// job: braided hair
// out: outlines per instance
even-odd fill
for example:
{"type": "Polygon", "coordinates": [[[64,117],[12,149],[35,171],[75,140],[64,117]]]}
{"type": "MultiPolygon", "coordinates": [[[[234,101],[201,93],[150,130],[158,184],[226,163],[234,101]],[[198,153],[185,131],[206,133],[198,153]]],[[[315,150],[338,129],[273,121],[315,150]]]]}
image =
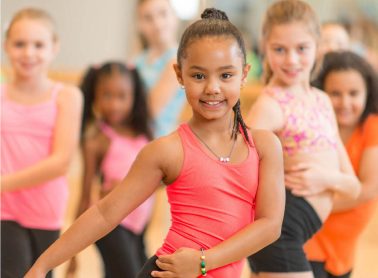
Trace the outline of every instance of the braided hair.
{"type": "MultiPolygon", "coordinates": [[[[214,8],[206,8],[201,15],[201,20],[198,20],[189,26],[182,35],[177,54],[177,58],[178,66],[181,67],[181,61],[186,58],[186,50],[189,44],[190,44],[194,41],[204,37],[231,37],[235,39],[239,47],[242,56],[243,66],[246,66],[246,47],[242,36],[240,32],[229,20],[225,12],[214,8]]],[[[236,139],[241,127],[242,132],[248,143],[251,143],[247,130],[248,129],[242,117],[240,107],[240,98],[233,108],[234,114],[234,121],[231,138],[236,139]]]]}

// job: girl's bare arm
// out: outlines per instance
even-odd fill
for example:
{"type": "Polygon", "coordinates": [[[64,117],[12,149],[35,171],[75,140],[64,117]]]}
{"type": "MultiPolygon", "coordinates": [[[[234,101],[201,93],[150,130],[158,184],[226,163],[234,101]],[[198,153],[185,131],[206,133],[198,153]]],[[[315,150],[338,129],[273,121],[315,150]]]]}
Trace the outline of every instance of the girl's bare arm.
{"type": "Polygon", "coordinates": [[[70,258],[94,242],[108,233],[127,215],[149,197],[160,184],[160,182],[164,176],[163,170],[165,157],[158,155],[162,149],[167,149],[158,141],[154,141],[146,146],[139,154],[125,179],[110,193],[103,199],[82,214],[66,232],[43,253],[26,275],[27,278],[36,277],[44,277],[47,272],[70,258]]]}

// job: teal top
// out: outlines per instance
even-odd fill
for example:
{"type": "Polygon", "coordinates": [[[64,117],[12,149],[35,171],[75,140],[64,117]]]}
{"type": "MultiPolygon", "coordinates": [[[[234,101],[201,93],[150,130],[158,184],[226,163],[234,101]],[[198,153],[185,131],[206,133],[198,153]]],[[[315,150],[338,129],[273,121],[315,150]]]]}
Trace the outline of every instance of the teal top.
{"type": "MultiPolygon", "coordinates": [[[[183,89],[179,88],[178,89],[166,105],[155,119],[154,124],[154,134],[155,138],[166,135],[176,129],[180,115],[184,105],[185,101],[185,94],[183,89]]],[[[135,60],[136,67],[142,78],[147,88],[147,92],[149,93],[151,89],[158,81],[164,69],[171,59],[176,56],[177,48],[171,48],[162,55],[152,63],[148,63],[147,59],[148,55],[148,50],[145,51],[137,57],[136,62],[135,60]]]]}

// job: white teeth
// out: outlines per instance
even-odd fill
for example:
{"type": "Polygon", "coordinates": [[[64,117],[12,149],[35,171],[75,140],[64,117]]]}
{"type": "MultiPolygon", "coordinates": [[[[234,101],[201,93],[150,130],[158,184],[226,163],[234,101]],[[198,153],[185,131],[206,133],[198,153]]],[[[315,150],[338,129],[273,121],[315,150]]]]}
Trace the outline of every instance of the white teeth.
{"type": "Polygon", "coordinates": [[[220,103],[220,101],[212,101],[210,102],[206,102],[206,104],[211,105],[216,105],[220,103]]]}

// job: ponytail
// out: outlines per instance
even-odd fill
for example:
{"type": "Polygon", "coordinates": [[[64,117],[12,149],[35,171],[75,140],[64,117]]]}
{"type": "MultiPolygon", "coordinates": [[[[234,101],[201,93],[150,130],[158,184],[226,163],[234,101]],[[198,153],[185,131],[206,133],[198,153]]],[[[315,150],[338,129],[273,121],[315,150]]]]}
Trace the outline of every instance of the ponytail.
{"type": "Polygon", "coordinates": [[[234,114],[235,112],[234,118],[234,122],[233,126],[232,135],[231,135],[233,139],[236,139],[237,135],[238,132],[239,134],[239,128],[241,127],[244,137],[249,144],[251,144],[247,129],[249,129],[248,128],[244,121],[241,113],[240,104],[240,99],[239,99],[233,108],[234,114]]]}

